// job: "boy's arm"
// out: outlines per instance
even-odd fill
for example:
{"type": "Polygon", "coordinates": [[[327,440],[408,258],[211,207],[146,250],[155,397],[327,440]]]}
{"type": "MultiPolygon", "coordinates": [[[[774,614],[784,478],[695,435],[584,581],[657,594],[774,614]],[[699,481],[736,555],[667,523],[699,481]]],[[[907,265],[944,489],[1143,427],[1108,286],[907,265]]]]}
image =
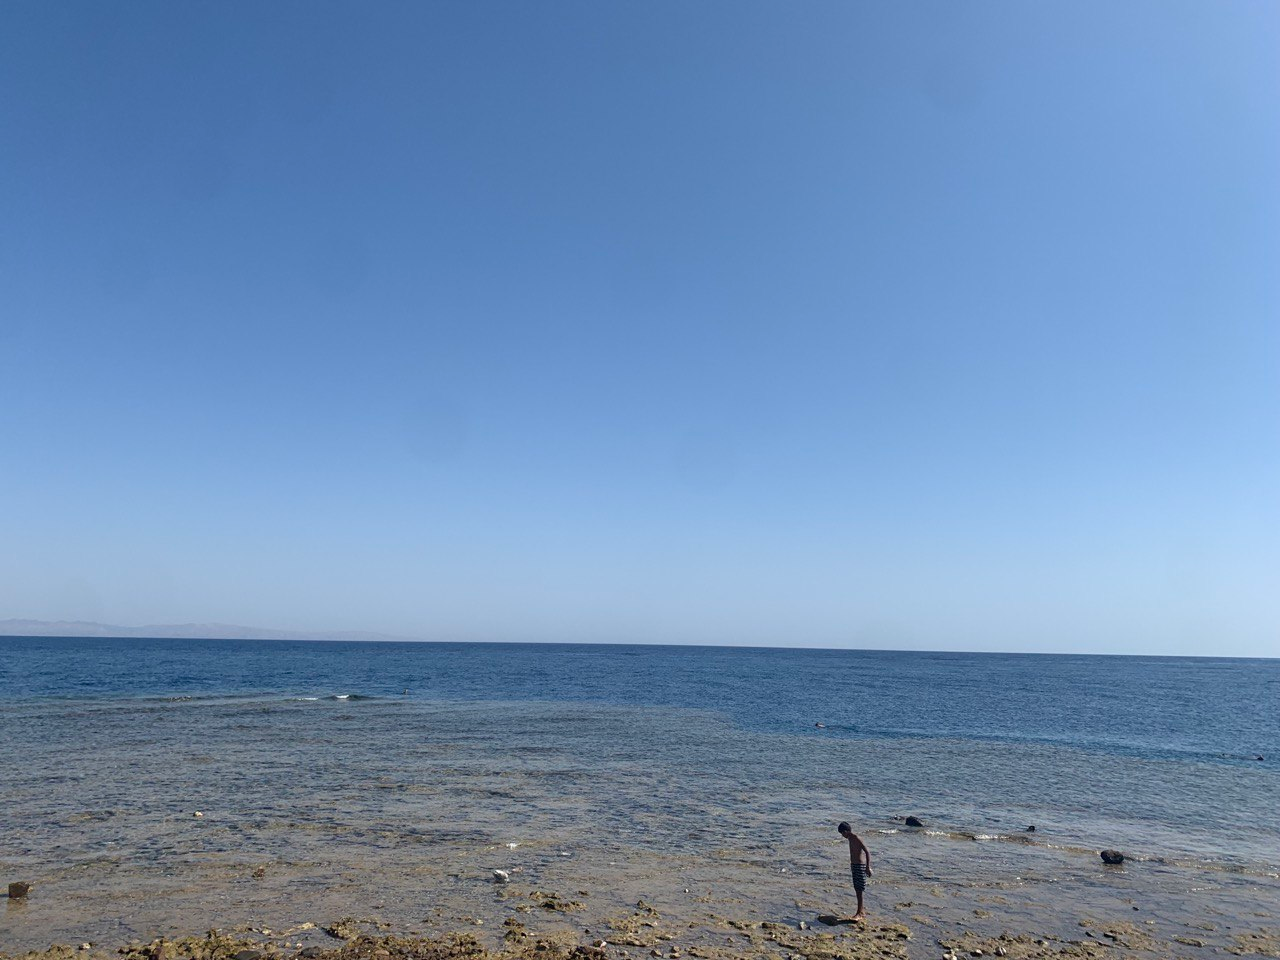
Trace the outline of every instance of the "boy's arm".
{"type": "Polygon", "coordinates": [[[865,856],[866,864],[866,871],[869,876],[872,872],[871,859],[869,848],[863,842],[862,847],[862,851],[865,856]]]}

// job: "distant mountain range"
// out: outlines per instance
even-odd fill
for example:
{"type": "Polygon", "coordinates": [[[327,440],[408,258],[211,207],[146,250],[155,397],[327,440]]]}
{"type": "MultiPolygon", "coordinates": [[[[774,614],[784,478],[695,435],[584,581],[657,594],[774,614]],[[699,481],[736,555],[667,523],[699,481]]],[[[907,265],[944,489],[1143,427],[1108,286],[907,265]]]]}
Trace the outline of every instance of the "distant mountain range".
{"type": "Polygon", "coordinates": [[[325,640],[372,641],[401,641],[417,639],[364,631],[337,631],[315,632],[271,629],[216,623],[161,624],[132,627],[84,621],[52,621],[9,619],[0,621],[0,636],[185,638],[202,639],[325,640]]]}

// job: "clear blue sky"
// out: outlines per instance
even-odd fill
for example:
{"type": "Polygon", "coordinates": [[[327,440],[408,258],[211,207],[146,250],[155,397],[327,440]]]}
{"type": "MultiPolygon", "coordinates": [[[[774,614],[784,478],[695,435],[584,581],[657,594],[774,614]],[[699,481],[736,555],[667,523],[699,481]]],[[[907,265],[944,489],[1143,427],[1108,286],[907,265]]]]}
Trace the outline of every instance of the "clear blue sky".
{"type": "Polygon", "coordinates": [[[379,630],[424,637],[1280,655],[1280,5],[1273,2],[815,3],[9,3],[0,18],[0,616],[138,623],[216,620],[286,628],[379,630]]]}

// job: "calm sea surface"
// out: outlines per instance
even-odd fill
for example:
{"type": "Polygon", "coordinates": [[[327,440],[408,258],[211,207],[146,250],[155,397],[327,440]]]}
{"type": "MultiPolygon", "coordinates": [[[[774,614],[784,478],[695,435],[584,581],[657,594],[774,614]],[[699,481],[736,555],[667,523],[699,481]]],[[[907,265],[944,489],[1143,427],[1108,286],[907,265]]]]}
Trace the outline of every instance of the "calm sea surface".
{"type": "MultiPolygon", "coordinates": [[[[510,824],[564,841],[585,835],[660,851],[740,846],[776,857],[828,836],[835,818],[855,819],[866,833],[895,831],[901,815],[920,815],[937,835],[1024,859],[1030,847],[1095,857],[1097,848],[1116,845],[1135,857],[1227,874],[1274,877],[1280,863],[1280,660],[1262,660],[958,654],[676,647],[0,638],[0,808],[10,815],[0,860],[15,869],[52,862],[91,864],[104,850],[127,848],[132,856],[179,861],[231,850],[287,857],[274,822],[312,820],[336,838],[414,835],[417,840],[511,835],[510,824]],[[240,818],[214,840],[163,826],[194,809],[235,810],[240,818]]],[[[938,852],[903,846],[901,870],[939,871],[938,852]]]]}

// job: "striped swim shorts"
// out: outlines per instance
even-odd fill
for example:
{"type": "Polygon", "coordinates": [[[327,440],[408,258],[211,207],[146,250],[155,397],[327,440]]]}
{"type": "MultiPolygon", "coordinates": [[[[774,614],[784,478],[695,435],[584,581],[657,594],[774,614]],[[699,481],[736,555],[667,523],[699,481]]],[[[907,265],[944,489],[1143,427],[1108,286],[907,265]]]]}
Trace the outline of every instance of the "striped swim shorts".
{"type": "Polygon", "coordinates": [[[854,888],[858,892],[864,891],[867,883],[867,878],[865,866],[860,864],[851,864],[851,869],[854,888]]]}

